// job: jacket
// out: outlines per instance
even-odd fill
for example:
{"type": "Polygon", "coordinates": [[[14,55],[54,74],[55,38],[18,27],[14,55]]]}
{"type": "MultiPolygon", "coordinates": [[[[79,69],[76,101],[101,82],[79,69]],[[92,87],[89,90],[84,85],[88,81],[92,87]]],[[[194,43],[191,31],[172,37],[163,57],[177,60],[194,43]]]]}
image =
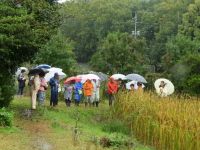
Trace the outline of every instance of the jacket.
{"type": "Polygon", "coordinates": [[[92,96],[94,88],[92,82],[86,81],[83,87],[85,97],[86,96],[92,96]]]}
{"type": "Polygon", "coordinates": [[[109,81],[107,85],[107,90],[108,94],[113,94],[117,93],[118,89],[118,84],[114,81],[109,81]]]}

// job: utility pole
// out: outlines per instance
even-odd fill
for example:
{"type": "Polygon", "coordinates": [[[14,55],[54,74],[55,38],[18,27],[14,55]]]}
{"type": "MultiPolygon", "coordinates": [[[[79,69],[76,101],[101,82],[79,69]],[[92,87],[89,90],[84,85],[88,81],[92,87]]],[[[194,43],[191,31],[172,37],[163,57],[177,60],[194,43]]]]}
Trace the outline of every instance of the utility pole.
{"type": "Polygon", "coordinates": [[[135,24],[135,38],[137,38],[137,13],[135,11],[135,20],[134,18],[135,24]]]}
{"type": "Polygon", "coordinates": [[[140,31],[137,31],[137,25],[139,22],[137,20],[137,12],[135,10],[135,15],[133,19],[134,23],[134,31],[132,31],[132,35],[133,34],[136,39],[138,37],[136,36],[140,34],[140,31]]]}

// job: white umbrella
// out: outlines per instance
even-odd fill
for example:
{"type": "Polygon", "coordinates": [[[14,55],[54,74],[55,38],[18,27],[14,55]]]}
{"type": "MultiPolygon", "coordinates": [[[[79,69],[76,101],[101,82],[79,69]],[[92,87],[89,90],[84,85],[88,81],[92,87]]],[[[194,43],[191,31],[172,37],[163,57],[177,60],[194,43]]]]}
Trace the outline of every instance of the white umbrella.
{"type": "Polygon", "coordinates": [[[15,72],[16,76],[20,76],[19,75],[23,69],[27,74],[28,70],[26,67],[19,67],[16,72],[16,74],[15,72]]]}
{"type": "Polygon", "coordinates": [[[167,96],[173,94],[174,90],[175,90],[174,87],[173,83],[167,79],[163,78],[159,78],[161,79],[157,79],[154,84],[156,91],[159,95],[163,96],[167,96]],[[163,92],[161,92],[160,85],[162,81],[163,81],[165,85],[163,89],[163,92]]]}
{"type": "MultiPolygon", "coordinates": [[[[132,83],[134,85],[134,89],[137,90],[138,88],[137,82],[138,83],[137,81],[131,81],[127,83],[126,84],[126,89],[130,90],[131,88],[132,83]]],[[[143,83],[142,86],[143,89],[145,87],[143,83]]]]}
{"type": "Polygon", "coordinates": [[[60,80],[66,77],[66,74],[62,72],[62,69],[60,68],[52,68],[48,69],[49,73],[46,74],[45,77],[45,78],[47,82],[50,81],[51,78],[54,77],[55,73],[58,73],[59,77],[60,80]]]}
{"type": "Polygon", "coordinates": [[[146,79],[142,76],[138,74],[129,74],[125,77],[129,80],[131,80],[143,83],[147,83],[146,79]]]}
{"type": "Polygon", "coordinates": [[[89,71],[89,74],[94,74],[98,76],[101,80],[102,81],[106,81],[108,79],[108,75],[101,72],[89,71]]]}
{"type": "Polygon", "coordinates": [[[121,74],[115,74],[110,77],[113,78],[115,80],[120,80],[118,79],[126,80],[127,79],[125,75],[121,74]]]}
{"type": "Polygon", "coordinates": [[[84,83],[85,83],[87,79],[91,80],[95,79],[96,80],[101,80],[100,77],[94,74],[86,74],[82,75],[78,75],[77,77],[81,78],[81,82],[84,83]]]}

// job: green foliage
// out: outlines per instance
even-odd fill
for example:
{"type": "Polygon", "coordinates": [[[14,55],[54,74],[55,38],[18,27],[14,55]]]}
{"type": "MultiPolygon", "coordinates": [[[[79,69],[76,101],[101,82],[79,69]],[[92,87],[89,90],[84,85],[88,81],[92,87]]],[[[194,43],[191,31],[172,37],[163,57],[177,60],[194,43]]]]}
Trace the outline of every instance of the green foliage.
{"type": "Polygon", "coordinates": [[[15,92],[15,90],[14,86],[15,80],[14,80],[12,75],[10,73],[2,72],[0,74],[0,108],[5,107],[7,107],[10,103],[12,99],[15,92]]]}
{"type": "Polygon", "coordinates": [[[13,118],[13,112],[11,112],[5,109],[6,108],[1,108],[0,111],[0,126],[4,126],[3,127],[7,126],[11,127],[12,126],[13,118]]]}
{"type": "Polygon", "coordinates": [[[74,45],[72,41],[64,37],[61,32],[58,32],[57,35],[52,36],[52,37],[47,44],[43,46],[37,54],[36,57],[36,63],[46,63],[56,67],[62,68],[67,74],[72,74],[75,72],[76,68],[76,63],[75,56],[73,51],[74,49],[74,45]]]}
{"type": "Polygon", "coordinates": [[[200,2],[199,0],[194,0],[194,2],[189,5],[187,9],[187,12],[183,14],[183,18],[182,23],[179,28],[179,32],[184,35],[185,35],[190,38],[193,39],[198,39],[199,41],[200,33],[199,24],[200,20],[200,16],[199,12],[200,2]]]}
{"type": "Polygon", "coordinates": [[[119,132],[117,133],[127,134],[128,136],[129,132],[129,129],[127,127],[122,121],[118,120],[111,120],[113,121],[109,121],[103,125],[102,130],[106,132],[112,133],[119,132]]]}
{"type": "Polygon", "coordinates": [[[93,67],[97,70],[102,70],[102,71],[111,73],[122,72],[124,73],[133,71],[138,69],[139,64],[143,64],[144,57],[142,56],[142,52],[144,48],[145,43],[144,41],[139,39],[135,39],[130,35],[126,33],[114,32],[115,33],[110,33],[103,41],[100,47],[99,48],[99,52],[95,55],[93,57],[91,63],[93,67]]]}
{"type": "Polygon", "coordinates": [[[185,36],[181,35],[177,35],[177,36],[170,39],[168,41],[166,44],[166,48],[167,50],[166,54],[163,57],[162,56],[165,69],[169,70],[172,66],[178,63],[182,58],[191,54],[198,54],[198,50],[200,46],[199,42],[196,40],[192,40],[189,38],[185,36]]]}
{"type": "Polygon", "coordinates": [[[14,71],[16,66],[20,64],[22,62],[27,60],[31,58],[35,51],[37,46],[34,40],[34,33],[31,28],[31,23],[33,19],[32,15],[28,15],[26,10],[23,8],[19,8],[9,1],[1,1],[0,4],[0,25],[1,23],[0,30],[0,65],[1,70],[0,75],[0,107],[7,106],[8,106],[11,100],[14,93],[14,82],[12,74],[14,71]]]}
{"type": "Polygon", "coordinates": [[[88,62],[93,54],[97,51],[98,45],[101,40],[106,37],[109,32],[119,31],[124,32],[131,32],[131,28],[132,24],[131,20],[132,16],[131,13],[131,9],[132,3],[128,0],[114,0],[110,1],[104,0],[94,0],[90,1],[77,1],[75,2],[71,1],[66,3],[61,12],[64,20],[62,26],[62,30],[64,34],[72,40],[76,41],[75,52],[79,61],[84,62],[88,62]]]}
{"type": "Polygon", "coordinates": [[[59,18],[56,12],[56,6],[54,9],[54,5],[50,5],[47,1],[43,0],[33,1],[27,0],[23,0],[19,2],[11,0],[2,0],[0,3],[0,48],[0,66],[1,70],[0,75],[0,107],[8,106],[11,100],[14,93],[14,86],[13,75],[16,69],[21,63],[32,60],[34,55],[42,45],[46,43],[56,27],[59,23],[58,19],[55,22],[55,18],[59,18]]]}

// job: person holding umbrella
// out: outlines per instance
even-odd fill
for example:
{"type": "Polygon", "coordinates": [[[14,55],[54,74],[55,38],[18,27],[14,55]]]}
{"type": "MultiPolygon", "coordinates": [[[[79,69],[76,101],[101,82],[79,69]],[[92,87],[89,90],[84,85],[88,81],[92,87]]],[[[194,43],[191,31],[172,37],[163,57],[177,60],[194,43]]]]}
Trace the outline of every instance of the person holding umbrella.
{"type": "Polygon", "coordinates": [[[140,95],[143,94],[143,87],[141,82],[137,82],[137,86],[138,86],[137,90],[140,95]]]}
{"type": "Polygon", "coordinates": [[[167,95],[165,90],[164,89],[166,85],[167,84],[163,81],[161,81],[159,87],[160,91],[160,95],[161,97],[165,97],[167,95]]]}
{"type": "Polygon", "coordinates": [[[25,75],[25,70],[21,70],[21,73],[19,74],[17,80],[18,78],[18,95],[21,95],[22,97],[24,89],[26,80],[25,75]]]}
{"type": "Polygon", "coordinates": [[[37,94],[40,88],[40,81],[39,74],[35,74],[31,80],[32,84],[31,85],[31,94],[32,108],[34,111],[36,108],[36,106],[37,94]]]}
{"type": "Polygon", "coordinates": [[[118,85],[116,81],[111,77],[107,85],[107,91],[109,98],[109,106],[112,106],[114,98],[114,95],[117,93],[118,89],[118,85]]]}
{"type": "Polygon", "coordinates": [[[78,106],[79,106],[79,104],[81,100],[82,94],[82,90],[83,86],[80,79],[76,79],[75,82],[74,89],[74,93],[75,105],[78,106]]]}
{"type": "Polygon", "coordinates": [[[95,79],[92,80],[93,88],[92,100],[94,107],[96,104],[96,107],[98,107],[100,96],[100,81],[95,79]]]}
{"type": "Polygon", "coordinates": [[[87,79],[85,83],[84,84],[83,89],[84,91],[84,95],[86,99],[85,100],[85,106],[87,106],[89,102],[90,106],[91,106],[92,102],[92,96],[94,88],[92,83],[91,80],[87,79]]]}
{"type": "Polygon", "coordinates": [[[64,86],[64,96],[65,102],[67,107],[70,107],[71,102],[73,93],[73,87],[72,83],[65,83],[64,86]]]}
{"type": "Polygon", "coordinates": [[[57,72],[56,74],[55,72],[54,77],[51,78],[49,82],[49,84],[51,87],[51,93],[50,106],[51,106],[55,107],[58,103],[58,95],[59,81],[59,76],[57,72]]]}
{"type": "Polygon", "coordinates": [[[45,73],[41,73],[39,74],[40,78],[40,87],[38,91],[37,97],[38,99],[38,104],[40,105],[44,105],[45,99],[45,91],[47,90],[48,86],[48,85],[44,77],[45,75],[45,73]]]}

